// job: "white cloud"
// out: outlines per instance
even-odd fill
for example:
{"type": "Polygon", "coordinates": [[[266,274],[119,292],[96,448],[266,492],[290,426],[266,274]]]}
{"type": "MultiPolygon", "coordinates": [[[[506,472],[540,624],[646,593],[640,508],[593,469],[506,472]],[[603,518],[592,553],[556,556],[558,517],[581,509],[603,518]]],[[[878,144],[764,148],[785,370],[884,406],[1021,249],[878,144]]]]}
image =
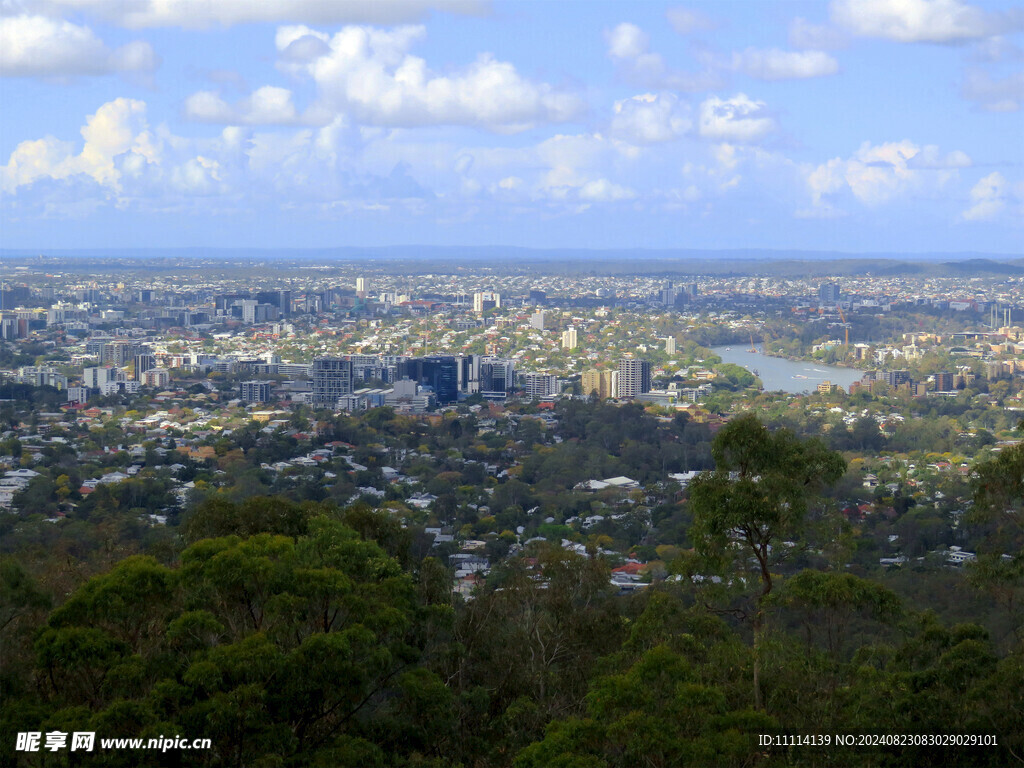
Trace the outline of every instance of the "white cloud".
{"type": "Polygon", "coordinates": [[[828,24],[814,24],[801,17],[797,17],[791,22],[789,30],[789,43],[794,47],[802,49],[829,50],[845,48],[848,42],[845,34],[835,26],[828,24]]]}
{"type": "Polygon", "coordinates": [[[631,189],[611,182],[606,179],[602,178],[585,183],[579,190],[579,199],[591,202],[614,202],[636,198],[636,193],[631,189]]]}
{"type": "Polygon", "coordinates": [[[988,12],[957,0],[833,0],[830,9],[832,20],[857,35],[883,38],[903,42],[955,43],[992,36],[1020,27],[1024,18],[1018,10],[1005,13],[988,12]]]}
{"type": "Polygon", "coordinates": [[[960,150],[955,150],[943,155],[937,145],[926,145],[907,160],[907,168],[924,169],[953,169],[966,168],[972,166],[972,160],[966,153],[960,150]]]}
{"type": "Polygon", "coordinates": [[[201,91],[192,94],[186,98],[184,105],[184,113],[187,118],[201,122],[224,123],[231,123],[238,122],[235,111],[215,91],[201,91]]]}
{"type": "Polygon", "coordinates": [[[960,215],[962,219],[968,221],[986,221],[994,218],[1003,211],[1006,205],[1007,183],[1005,178],[998,172],[994,172],[979,180],[971,190],[970,195],[972,205],[960,215]]]}
{"type": "Polygon", "coordinates": [[[752,100],[741,92],[727,99],[711,96],[700,105],[698,129],[701,136],[710,139],[748,143],[757,141],[776,129],[776,122],[767,112],[767,106],[764,102],[752,100]]]}
{"type": "Polygon", "coordinates": [[[190,195],[210,195],[223,191],[220,162],[203,156],[198,156],[187,161],[174,169],[171,175],[171,183],[179,190],[190,195]]]}
{"type": "Polygon", "coordinates": [[[217,93],[210,91],[203,91],[192,94],[185,100],[184,111],[187,118],[201,122],[222,123],[248,125],[293,124],[299,119],[289,90],[273,86],[263,86],[233,106],[226,103],[217,93]]]}
{"type": "Polygon", "coordinates": [[[713,30],[716,25],[707,15],[699,11],[682,7],[676,7],[668,10],[665,15],[673,29],[680,35],[688,35],[696,32],[713,30]]]}
{"type": "Polygon", "coordinates": [[[935,194],[956,174],[958,169],[970,166],[972,161],[966,153],[956,150],[943,155],[936,145],[921,147],[907,140],[876,145],[866,141],[850,159],[834,158],[813,168],[806,169],[805,178],[814,206],[832,207],[826,197],[847,191],[860,202],[869,206],[876,206],[908,193],[935,194]]]}
{"type": "Polygon", "coordinates": [[[159,68],[161,60],[149,43],[144,41],[133,41],[115,50],[111,57],[110,62],[113,69],[120,72],[138,72],[145,73],[152,72],[159,68]]]}
{"type": "Polygon", "coordinates": [[[973,45],[970,58],[975,61],[988,62],[1021,61],[1024,57],[1024,50],[1004,36],[998,35],[980,40],[973,45]]]}
{"type": "Polygon", "coordinates": [[[648,52],[649,44],[649,37],[640,28],[633,24],[624,22],[616,26],[607,36],[609,55],[616,59],[635,59],[648,52]]]}
{"type": "Polygon", "coordinates": [[[706,91],[720,86],[722,81],[718,74],[709,70],[694,73],[678,70],[668,66],[661,55],[649,50],[649,38],[640,28],[633,24],[624,22],[618,25],[606,34],[609,55],[619,67],[621,74],[629,81],[644,88],[690,92],[706,91]]]}
{"type": "Polygon", "coordinates": [[[985,71],[972,69],[967,74],[961,88],[961,95],[968,100],[976,102],[984,110],[994,112],[1018,112],[1024,102],[1024,70],[1015,72],[1002,79],[994,79],[985,71]]]}
{"type": "Polygon", "coordinates": [[[151,72],[159,66],[159,59],[148,42],[134,41],[112,52],[88,27],[36,15],[17,15],[13,16],[0,16],[0,75],[20,77],[67,77],[108,74],[115,72],[151,72]]]}
{"type": "Polygon", "coordinates": [[[837,73],[839,69],[838,63],[833,57],[822,51],[786,51],[778,49],[763,49],[747,48],[744,52],[733,54],[733,67],[752,77],[765,80],[804,79],[831,75],[837,73]]]}
{"type": "Polygon", "coordinates": [[[66,179],[79,175],[92,178],[95,182],[114,191],[119,191],[122,174],[121,164],[133,154],[129,167],[137,168],[139,163],[157,162],[160,154],[160,144],[149,131],[145,115],[146,106],[143,102],[122,97],[101,106],[87,121],[81,132],[84,142],[81,152],[75,156],[71,142],[61,142],[52,137],[20,143],[13,152],[6,166],[2,167],[3,189],[13,193],[18,187],[29,185],[40,179],[66,179]]]}
{"type": "Polygon", "coordinates": [[[636,144],[651,144],[671,141],[683,135],[692,127],[692,122],[686,115],[686,105],[682,104],[674,94],[665,93],[661,94],[643,94],[615,102],[613,116],[610,127],[611,136],[636,144]]]}
{"type": "MultiPolygon", "coordinates": [[[[582,112],[584,104],[578,96],[523,78],[512,64],[482,53],[469,67],[443,74],[432,72],[423,59],[409,54],[409,49],[426,35],[423,27],[398,27],[389,30],[348,25],[332,36],[301,26],[279,28],[274,42],[281,57],[280,67],[294,76],[311,78],[316,86],[316,99],[299,121],[323,125],[343,114],[362,124],[391,127],[408,127],[428,125],[468,125],[506,132],[520,131],[541,122],[565,122],[582,112]]],[[[285,123],[299,120],[288,90],[267,86],[231,108],[219,95],[208,91],[193,94],[186,102],[186,114],[194,119],[212,122],[285,123]]]]}
{"type": "Polygon", "coordinates": [[[355,0],[129,0],[34,0],[33,6],[39,11],[56,15],[69,12],[88,13],[107,21],[131,28],[164,27],[171,26],[196,29],[251,23],[302,23],[329,25],[350,23],[365,24],[398,24],[421,20],[434,11],[473,15],[489,13],[490,3],[486,0],[383,0],[376,2],[359,2],[355,0]]]}
{"type": "Polygon", "coordinates": [[[733,145],[727,143],[723,143],[715,146],[712,151],[713,156],[722,168],[730,171],[736,168],[739,162],[739,158],[737,154],[737,148],[733,145]]]}

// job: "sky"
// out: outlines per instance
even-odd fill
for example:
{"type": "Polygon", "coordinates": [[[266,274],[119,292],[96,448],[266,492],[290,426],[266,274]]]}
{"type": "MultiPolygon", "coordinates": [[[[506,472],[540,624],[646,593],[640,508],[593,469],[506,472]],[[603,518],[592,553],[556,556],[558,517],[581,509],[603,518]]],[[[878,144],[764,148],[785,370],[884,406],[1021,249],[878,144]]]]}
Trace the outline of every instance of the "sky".
{"type": "Polygon", "coordinates": [[[412,244],[592,248],[833,250],[847,252],[1024,252],[1024,4],[994,0],[862,0],[676,3],[543,0],[0,0],[0,248],[61,249],[203,247],[289,248],[412,244]]]}

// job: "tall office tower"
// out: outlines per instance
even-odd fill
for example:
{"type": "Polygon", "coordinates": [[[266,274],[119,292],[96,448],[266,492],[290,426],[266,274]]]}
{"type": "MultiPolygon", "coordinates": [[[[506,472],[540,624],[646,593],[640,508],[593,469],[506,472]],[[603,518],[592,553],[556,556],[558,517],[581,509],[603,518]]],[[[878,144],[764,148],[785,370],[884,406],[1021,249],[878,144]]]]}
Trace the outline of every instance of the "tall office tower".
{"type": "Polygon", "coordinates": [[[663,285],[660,295],[661,303],[666,306],[674,306],[676,295],[672,281],[666,281],[663,285]]]}
{"type": "Polygon", "coordinates": [[[356,291],[362,298],[370,291],[370,280],[364,277],[358,277],[356,280],[356,291]]]}
{"type": "Polygon", "coordinates": [[[458,363],[458,387],[460,391],[469,394],[473,394],[479,391],[480,367],[481,355],[467,355],[459,358],[458,363]]]}
{"type": "Polygon", "coordinates": [[[541,290],[530,289],[528,298],[531,303],[536,304],[544,304],[546,301],[546,292],[541,290]]]}
{"type": "Polygon", "coordinates": [[[459,362],[454,356],[440,355],[418,358],[409,358],[396,365],[396,380],[408,378],[423,386],[428,386],[432,388],[439,404],[448,404],[456,401],[458,397],[459,379],[459,362]]]}
{"type": "Polygon", "coordinates": [[[571,350],[576,348],[578,344],[578,335],[576,327],[571,327],[562,333],[561,340],[561,347],[567,350],[571,350]]]}
{"type": "Polygon", "coordinates": [[[691,298],[696,298],[698,295],[698,284],[694,282],[690,284],[689,289],[689,294],[691,298]]]}
{"type": "Polygon", "coordinates": [[[665,338],[665,350],[666,354],[673,355],[676,351],[676,341],[675,337],[670,336],[665,338]]]}
{"type": "Polygon", "coordinates": [[[479,392],[509,393],[514,390],[515,378],[514,361],[495,357],[484,356],[480,366],[480,373],[479,392]]]}
{"type": "Polygon", "coordinates": [[[934,378],[935,382],[935,390],[941,392],[949,392],[954,390],[954,377],[952,373],[948,372],[940,372],[935,374],[934,378]]]}
{"type": "Polygon", "coordinates": [[[558,394],[558,385],[556,375],[536,373],[524,373],[521,378],[522,386],[526,397],[531,398],[538,398],[558,394]]]}
{"type": "Polygon", "coordinates": [[[630,359],[624,359],[619,361],[618,374],[618,397],[628,398],[651,391],[651,367],[649,361],[630,359]]]}
{"type": "Polygon", "coordinates": [[[257,300],[246,299],[241,302],[242,314],[242,321],[246,323],[256,323],[256,309],[259,304],[257,300]]]}
{"type": "Polygon", "coordinates": [[[529,321],[530,327],[536,330],[544,331],[545,321],[545,315],[544,311],[539,311],[532,314],[529,321]]]}
{"type": "Polygon", "coordinates": [[[277,308],[279,316],[287,316],[291,314],[291,290],[273,290],[257,292],[255,298],[258,303],[272,306],[277,308]]]}
{"type": "Polygon", "coordinates": [[[601,399],[607,399],[615,396],[613,385],[614,378],[617,378],[617,371],[592,369],[583,373],[582,378],[582,394],[588,397],[595,393],[601,399]]]}
{"type": "Polygon", "coordinates": [[[109,382],[116,380],[117,369],[111,367],[87,367],[83,369],[83,386],[93,389],[99,389],[109,382]]]}
{"type": "Polygon", "coordinates": [[[840,300],[840,286],[836,283],[823,283],[819,289],[819,306],[834,307],[840,300]]]}
{"type": "Polygon", "coordinates": [[[134,356],[134,376],[135,380],[139,381],[143,380],[144,374],[150,370],[156,368],[156,359],[154,355],[148,352],[143,352],[134,356]]]}
{"type": "Polygon", "coordinates": [[[473,300],[473,312],[484,312],[489,309],[501,307],[501,297],[499,293],[487,291],[474,293],[473,300]]]}
{"type": "Polygon", "coordinates": [[[312,398],[313,405],[323,407],[335,407],[340,397],[351,394],[353,390],[352,367],[351,361],[343,358],[324,357],[314,359],[312,370],[313,389],[312,398]]]}
{"type": "Polygon", "coordinates": [[[884,372],[884,381],[891,387],[898,387],[911,380],[910,374],[908,370],[893,370],[884,372]]]}
{"type": "Polygon", "coordinates": [[[215,308],[216,314],[230,314],[230,309],[232,305],[241,300],[250,298],[249,294],[218,294],[215,298],[215,308]]]}

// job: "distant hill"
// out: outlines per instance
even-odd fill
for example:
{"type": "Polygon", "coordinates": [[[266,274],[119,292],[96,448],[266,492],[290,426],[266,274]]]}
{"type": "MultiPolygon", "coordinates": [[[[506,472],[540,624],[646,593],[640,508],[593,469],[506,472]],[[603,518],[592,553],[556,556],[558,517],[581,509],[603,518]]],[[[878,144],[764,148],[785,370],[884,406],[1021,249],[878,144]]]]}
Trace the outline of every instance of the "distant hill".
{"type": "Polygon", "coordinates": [[[1024,276],[1024,256],[1013,254],[964,253],[849,253],[834,251],[811,251],[748,249],[536,249],[505,246],[386,246],[297,249],[207,248],[104,249],[35,251],[10,249],[0,250],[0,257],[9,264],[43,265],[57,262],[66,268],[80,269],[90,265],[130,262],[149,269],[196,268],[201,261],[271,269],[293,263],[373,261],[374,267],[409,274],[433,272],[453,266],[483,265],[511,272],[606,275],[635,274],[662,276],[707,274],[793,277],[806,276],[908,275],[923,276],[1024,276]]]}
{"type": "Polygon", "coordinates": [[[975,275],[984,274],[995,275],[999,274],[1010,275],[1024,275],[1024,259],[1016,262],[999,262],[989,259],[970,259],[964,261],[944,262],[939,266],[947,273],[953,275],[975,275]]]}

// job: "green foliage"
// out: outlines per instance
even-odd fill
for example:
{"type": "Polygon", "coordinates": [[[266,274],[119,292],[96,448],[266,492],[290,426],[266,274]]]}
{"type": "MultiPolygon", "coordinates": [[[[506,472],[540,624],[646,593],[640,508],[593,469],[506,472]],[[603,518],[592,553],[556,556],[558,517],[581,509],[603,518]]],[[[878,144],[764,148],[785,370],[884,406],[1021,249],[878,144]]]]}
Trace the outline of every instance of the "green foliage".
{"type": "Polygon", "coordinates": [[[340,522],[322,516],[309,519],[307,534],[295,537],[262,533],[200,540],[183,552],[180,568],[168,568],[145,556],[125,559],[109,573],[90,580],[53,613],[36,641],[37,666],[48,682],[47,705],[53,712],[80,705],[89,708],[88,723],[106,734],[143,731],[161,722],[173,723],[178,732],[208,735],[218,746],[213,764],[264,764],[273,758],[284,764],[328,764],[340,754],[359,754],[380,764],[396,764],[388,753],[430,752],[432,725],[445,721],[445,687],[428,669],[415,666],[423,650],[412,641],[419,611],[412,579],[380,548],[340,522]],[[379,731],[378,719],[392,726],[379,731]]]}
{"type": "Polygon", "coordinates": [[[1019,552],[1024,543],[1024,443],[1003,450],[991,460],[978,464],[975,468],[974,489],[974,506],[971,517],[973,521],[990,526],[998,544],[1010,551],[1019,552]]]}
{"type": "Polygon", "coordinates": [[[640,764],[655,766],[746,766],[758,757],[757,734],[777,730],[778,723],[764,714],[732,707],[723,691],[702,681],[698,670],[682,655],[660,645],[645,652],[624,672],[597,679],[587,694],[585,716],[555,722],[548,728],[544,740],[525,749],[515,762],[516,768],[541,768],[545,766],[630,766],[640,764]]]}
{"type": "Polygon", "coordinates": [[[757,558],[762,577],[770,591],[769,548],[785,538],[799,536],[805,525],[809,503],[816,493],[842,476],[846,466],[843,459],[830,451],[819,441],[802,441],[786,430],[768,431],[753,414],[736,418],[719,432],[711,446],[717,469],[700,474],[690,486],[690,505],[694,518],[692,535],[699,552],[710,559],[719,561],[730,552],[732,542],[738,542],[743,550],[757,558]]]}

